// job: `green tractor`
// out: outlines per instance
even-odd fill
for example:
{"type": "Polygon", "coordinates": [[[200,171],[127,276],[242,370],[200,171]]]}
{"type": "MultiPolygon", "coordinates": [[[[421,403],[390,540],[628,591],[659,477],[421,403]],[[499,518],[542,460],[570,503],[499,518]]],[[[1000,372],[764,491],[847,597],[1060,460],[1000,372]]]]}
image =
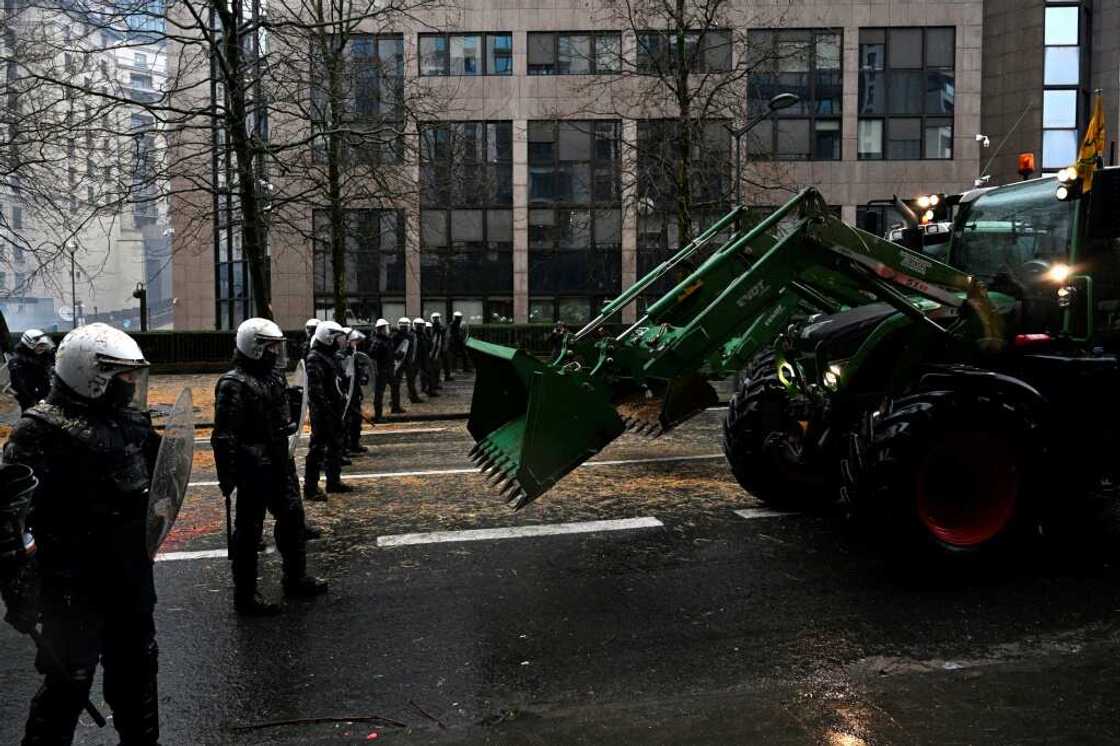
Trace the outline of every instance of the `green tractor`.
{"type": "Polygon", "coordinates": [[[749,231],[734,228],[743,211],[736,209],[610,304],[594,322],[570,338],[558,358],[545,364],[522,352],[471,340],[478,373],[468,428],[477,443],[471,455],[515,507],[526,505],[627,429],[655,437],[717,402],[710,382],[752,366],[728,413],[725,444],[732,471],[748,490],[776,506],[836,496],[898,548],[970,555],[999,546],[1052,513],[1063,513],[1110,473],[1118,379],[1113,335],[1120,326],[1120,254],[1116,250],[1120,168],[1093,173],[1092,191],[1081,195],[1078,174],[971,192],[962,198],[952,230],[949,265],[850,226],[831,215],[817,191],[808,189],[749,231]],[[595,339],[594,330],[652,284],[704,253],[708,256],[617,338],[595,339]],[[1089,426],[1098,437],[1070,437],[1089,426]]]}

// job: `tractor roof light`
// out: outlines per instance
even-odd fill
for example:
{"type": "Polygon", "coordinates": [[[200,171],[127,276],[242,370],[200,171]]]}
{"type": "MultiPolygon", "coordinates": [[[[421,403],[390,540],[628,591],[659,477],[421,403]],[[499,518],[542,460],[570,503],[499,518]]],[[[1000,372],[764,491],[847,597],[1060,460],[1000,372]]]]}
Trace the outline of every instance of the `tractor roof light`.
{"type": "Polygon", "coordinates": [[[932,222],[935,217],[935,212],[931,209],[927,209],[921,217],[921,223],[926,224],[932,222]]]}
{"type": "Polygon", "coordinates": [[[1067,184],[1062,184],[1057,189],[1055,195],[1059,201],[1068,201],[1072,195],[1071,189],[1067,184]]]}
{"type": "Polygon", "coordinates": [[[1060,170],[1057,175],[1058,182],[1064,185],[1072,184],[1080,177],[1077,169],[1074,165],[1060,170]]]}
{"type": "Polygon", "coordinates": [[[923,195],[918,197],[916,202],[919,208],[925,210],[931,207],[931,198],[927,195],[923,195]]]}

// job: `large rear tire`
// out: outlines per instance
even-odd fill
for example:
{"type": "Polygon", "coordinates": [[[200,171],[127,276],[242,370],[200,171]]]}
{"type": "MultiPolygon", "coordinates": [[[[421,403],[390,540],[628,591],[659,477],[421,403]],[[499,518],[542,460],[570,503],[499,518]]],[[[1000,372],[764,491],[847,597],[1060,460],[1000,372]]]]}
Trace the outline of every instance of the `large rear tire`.
{"type": "Polygon", "coordinates": [[[722,443],[725,456],[734,476],[742,487],[767,505],[777,508],[795,510],[821,504],[826,493],[826,473],[833,471],[813,463],[806,445],[806,427],[791,414],[789,393],[778,377],[776,356],[773,351],[766,351],[753,359],[730,401],[724,421],[722,443]]]}
{"type": "Polygon", "coordinates": [[[894,555],[933,560],[964,560],[999,554],[1025,535],[1037,505],[1033,497],[1040,480],[1032,473],[1042,462],[1033,437],[1038,425],[1027,408],[991,395],[949,391],[928,391],[891,401],[883,415],[869,417],[862,432],[852,437],[850,454],[842,473],[855,515],[872,540],[894,555]]]}

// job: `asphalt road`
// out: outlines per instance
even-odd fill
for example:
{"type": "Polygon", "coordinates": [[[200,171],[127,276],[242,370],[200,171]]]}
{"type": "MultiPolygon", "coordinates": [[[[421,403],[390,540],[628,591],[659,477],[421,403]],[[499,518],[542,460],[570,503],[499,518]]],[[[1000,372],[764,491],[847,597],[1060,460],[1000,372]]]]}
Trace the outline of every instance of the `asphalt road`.
{"type": "MultiPolygon", "coordinates": [[[[917,585],[829,514],[769,515],[734,483],[718,452],[719,412],[709,412],[656,442],[625,436],[536,503],[512,514],[466,469],[470,440],[461,422],[400,424],[365,436],[372,451],[347,470],[359,491],[307,509],[326,536],[312,545],[311,565],[332,582],[328,597],[292,604],[275,620],[241,620],[232,613],[227,562],[183,553],[221,549],[223,520],[209,451],[200,444],[189,502],[156,570],[164,744],[453,743],[564,743],[995,744],[1120,742],[1120,721],[1113,712],[1120,689],[1120,591],[1110,555],[1115,535],[1095,527],[1076,542],[1045,542],[1011,568],[917,585]],[[585,533],[394,545],[403,534],[625,520],[643,527],[585,533]]],[[[0,633],[0,743],[16,743],[36,681],[29,644],[6,627],[0,633]]],[[[262,563],[265,593],[278,596],[279,560],[273,553],[262,563]]],[[[83,717],[76,744],[116,743],[83,717]]]]}

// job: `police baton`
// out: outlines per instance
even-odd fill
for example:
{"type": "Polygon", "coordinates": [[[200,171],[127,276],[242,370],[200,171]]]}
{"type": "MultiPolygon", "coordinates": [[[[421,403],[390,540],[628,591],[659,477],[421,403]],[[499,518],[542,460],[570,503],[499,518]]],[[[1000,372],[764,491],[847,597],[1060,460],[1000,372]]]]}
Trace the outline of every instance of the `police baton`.
{"type": "MultiPolygon", "coordinates": [[[[42,637],[40,632],[33,627],[28,633],[34,642],[38,650],[46,658],[50,668],[54,669],[53,673],[69,685],[76,687],[77,685],[72,682],[65,667],[48,644],[42,637]]],[[[87,696],[83,707],[99,728],[104,728],[107,722],[105,718],[87,696]]]]}

